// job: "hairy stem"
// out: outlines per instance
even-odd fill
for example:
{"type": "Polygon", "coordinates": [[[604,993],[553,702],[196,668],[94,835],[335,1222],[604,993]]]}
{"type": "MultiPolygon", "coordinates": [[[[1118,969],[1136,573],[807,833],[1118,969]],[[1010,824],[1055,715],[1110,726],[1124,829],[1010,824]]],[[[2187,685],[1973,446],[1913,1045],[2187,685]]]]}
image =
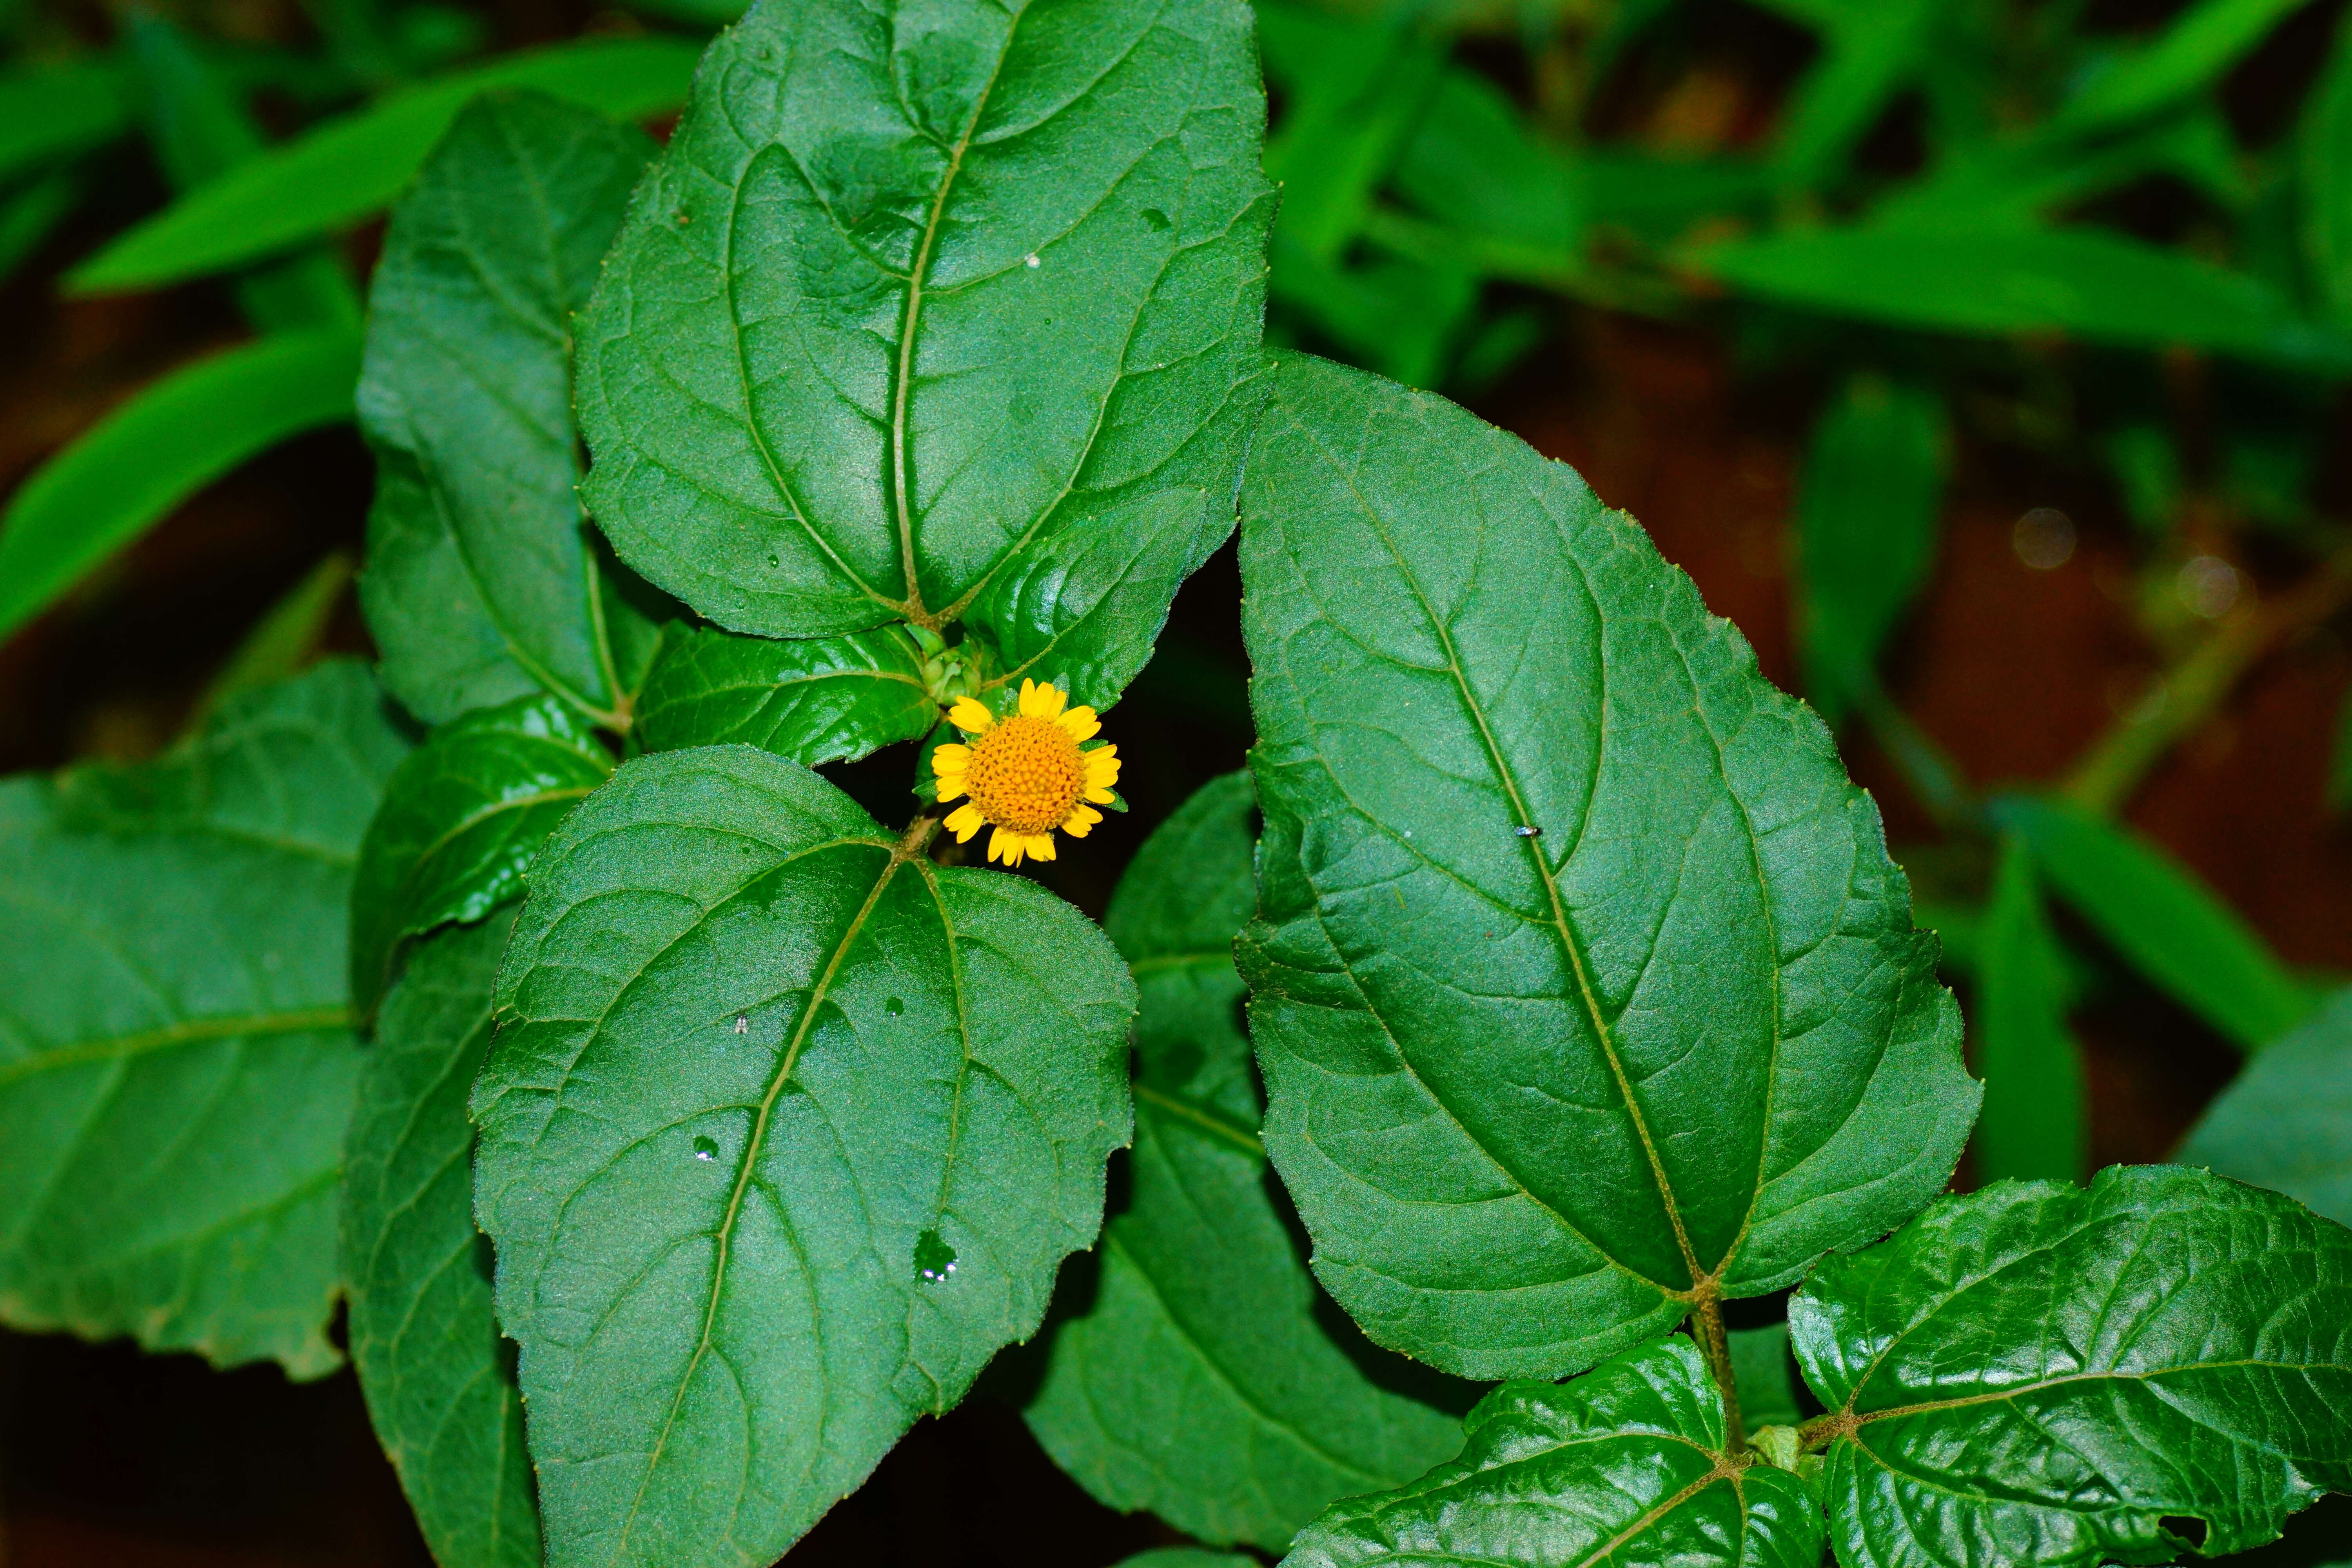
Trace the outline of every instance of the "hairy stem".
{"type": "Polygon", "coordinates": [[[1694,1335],[1718,1386],[1723,1402],[1726,1419],[1727,1452],[1737,1456],[1746,1446],[1746,1438],[1719,1298],[1709,1289],[1694,1310],[1692,1321],[1694,1335]]]}

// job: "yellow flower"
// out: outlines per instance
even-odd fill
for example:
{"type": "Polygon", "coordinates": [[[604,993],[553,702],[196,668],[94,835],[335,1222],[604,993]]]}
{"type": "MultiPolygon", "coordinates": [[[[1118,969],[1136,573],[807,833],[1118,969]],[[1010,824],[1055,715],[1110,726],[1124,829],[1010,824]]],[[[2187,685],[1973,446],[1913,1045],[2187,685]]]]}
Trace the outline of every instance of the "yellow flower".
{"type": "Polygon", "coordinates": [[[982,825],[993,826],[987,858],[1014,868],[1026,858],[1055,859],[1054,828],[1081,838],[1102,818],[1087,802],[1109,805],[1121,766],[1113,744],[1082,752],[1080,745],[1101,729],[1093,710],[1084,706],[1065,710],[1066,697],[1059,689],[1024,679],[1016,713],[1000,721],[986,706],[969,697],[959,700],[948,717],[971,738],[971,744],[942,744],[931,752],[939,799],[943,803],[967,795],[971,798],[944,820],[961,842],[968,842],[982,825]]]}

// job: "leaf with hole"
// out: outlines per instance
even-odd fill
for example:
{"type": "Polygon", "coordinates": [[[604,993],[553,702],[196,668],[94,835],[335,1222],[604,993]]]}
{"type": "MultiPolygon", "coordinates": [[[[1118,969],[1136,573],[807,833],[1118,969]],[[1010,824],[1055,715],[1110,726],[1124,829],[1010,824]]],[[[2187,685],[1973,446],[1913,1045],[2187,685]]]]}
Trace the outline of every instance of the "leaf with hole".
{"type": "Polygon", "coordinates": [[[722,743],[750,744],[808,765],[856,759],[892,742],[921,739],[940,721],[940,707],[929,692],[923,651],[902,626],[827,637],[781,639],[739,636],[713,627],[670,631],[644,684],[632,732],[633,744],[646,752],[722,743]]]}
{"type": "Polygon", "coordinates": [[[1025,1409],[1030,1426],[1048,1453],[1097,1500],[1122,1510],[1148,1509],[1196,1539],[1278,1549],[1337,1497],[1400,1485],[1456,1452],[1459,1422],[1412,1395],[1472,1393],[1369,1345],[1318,1294],[1255,1138],[1260,1105],[1237,1016],[1244,989],[1232,963],[1232,938],[1255,910],[1251,788],[1246,774],[1231,774],[1200,790],[1144,843],[1114,893],[1107,921],[1138,982],[1136,1123],[1129,1205],[1105,1226],[1097,1291],[1087,1310],[1055,1327],[1044,1381],[1025,1409]]]}
{"type": "Polygon", "coordinates": [[[1235,468],[1263,383],[1257,339],[1272,192],[1256,167],[1264,115],[1246,8],[1236,0],[1081,0],[1068,5],[898,14],[845,0],[769,1],[713,45],[670,148],[637,197],[579,334],[579,413],[594,458],[585,494],[625,561],[711,619],[738,631],[793,637],[961,619],[991,642],[1003,678],[1064,676],[1075,700],[1107,707],[1146,659],[1177,584],[1229,533],[1235,468]]]}
{"type": "Polygon", "coordinates": [[[1721,1457],[1727,1436],[1720,1398],[1696,1347],[1677,1337],[1643,1345],[1564,1385],[1508,1382],[1486,1396],[1466,1418],[1463,1456],[1403,1488],[1339,1503],[1301,1534],[1284,1568],[1370,1568],[1378,1564],[1475,1564],[1501,1568],[1818,1568],[1823,1555],[1820,1504],[1798,1476],[1760,1464],[1742,1468],[1721,1457]]]}
{"type": "Polygon", "coordinates": [[[203,734],[153,764],[86,769],[0,784],[0,1318],[17,1330],[133,1337],[152,1351],[195,1351],[220,1366],[274,1357],[295,1377],[322,1376],[341,1363],[326,1331],[338,1281],[334,1258],[335,1189],[360,1058],[345,1006],[345,908],[359,836],[405,745],[366,671],[346,660],[230,700],[203,734]]]}
{"type": "Polygon", "coordinates": [[[1958,1019],[1868,797],[1849,782],[1819,721],[1758,675],[1752,653],[1624,515],[1605,510],[1573,473],[1453,405],[1320,361],[1284,359],[1244,495],[1244,628],[1255,669],[1262,910],[1238,944],[1269,1101],[1264,1140],[1316,1242],[1318,1276],[1375,1341],[1465,1376],[1564,1375],[1670,1327],[1710,1297],[1761,1295],[1793,1282],[1824,1251],[1863,1244],[1916,1212],[1948,1178],[1979,1099],[1960,1063],[1958,1019]]]}
{"type": "Polygon", "coordinates": [[[2282,1520],[2327,1490],[2352,1489],[2352,1233],[2282,1195],[2179,1167],[2111,1167],[2086,1190],[2054,1183],[2007,1183],[1939,1202],[1885,1245],[1822,1265],[1790,1304],[1792,1340],[1808,1382],[1830,1412],[1823,1480],[1839,1560],[1853,1568],[2000,1568],[2170,1561],[2189,1546],[2220,1557],[2275,1538],[2282,1520]]]}
{"type": "Polygon", "coordinates": [[[459,116],[394,214],[373,289],[359,414],[380,465],[362,595],[391,689],[429,722],[544,689],[603,721],[621,725],[654,647],[655,630],[601,569],[576,497],[579,465],[568,362],[572,317],[587,298],[632,186],[654,151],[648,140],[591,111],[533,96],[503,94],[478,100],[459,116]]]}
{"type": "Polygon", "coordinates": [[[553,697],[535,696],[469,713],[437,731],[396,770],[363,841],[352,894],[352,997],[359,1017],[368,1018],[394,973],[401,943],[447,923],[476,921],[522,891],[524,871],[554,826],[612,773],[613,762],[585,721],[553,697]]]}
{"type": "Polygon", "coordinates": [[[351,1352],[373,1424],[437,1562],[459,1568],[537,1568],[542,1559],[520,1401],[512,1369],[512,1347],[501,1340],[493,1316],[489,1243],[473,1223],[468,1091],[492,1036],[491,994],[512,917],[512,910],[423,942],[386,1003],[362,1074],[346,1144],[340,1227],[351,1352]]]}
{"type": "Polygon", "coordinates": [[[997,1349],[1035,1331],[1061,1258],[1097,1235],[1107,1158],[1131,1129],[1124,1065],[1134,985],[1101,931],[1030,880],[994,871],[938,868],[809,770],[745,746],[662,752],[628,763],[566,822],[538,859],[499,984],[499,1031],[476,1089],[478,1213],[498,1245],[499,1321],[519,1344],[551,1568],[593,1563],[766,1565],[864,1478],[917,1416],[951,1408],[997,1349]]]}

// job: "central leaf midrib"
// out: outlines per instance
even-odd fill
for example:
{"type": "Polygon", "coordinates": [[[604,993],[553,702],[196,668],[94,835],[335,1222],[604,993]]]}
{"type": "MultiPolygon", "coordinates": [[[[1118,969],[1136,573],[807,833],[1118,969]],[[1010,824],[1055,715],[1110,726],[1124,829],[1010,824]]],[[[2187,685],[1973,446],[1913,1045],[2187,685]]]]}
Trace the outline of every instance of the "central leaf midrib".
{"type": "Polygon", "coordinates": [[[790,1079],[814,1021],[845,957],[905,858],[889,846],[850,840],[844,847],[866,846],[881,849],[886,862],[863,901],[842,931],[815,983],[757,1111],[751,1133],[739,1160],[735,1184],[715,1237],[717,1247],[704,1321],[693,1355],[677,1381],[677,1391],[622,1523],[610,1563],[622,1562],[646,1490],[659,1468],[667,1444],[702,1359],[709,1351],[730,1260],[732,1235],[777,1102],[790,1079]]]}
{"type": "MultiPolygon", "coordinates": [[[[1590,982],[1581,946],[1570,922],[1559,890],[1537,837],[1524,837],[1521,841],[1533,864],[1552,911],[1549,926],[1570,969],[1596,1038],[1645,1155],[1695,1291],[1709,1278],[1696,1261],[1670,1180],[1590,982]]],[[[1448,627],[1435,613],[1415,574],[1385,526],[1382,516],[1318,433],[1295,418],[1291,427],[1311,442],[1352,497],[1412,595],[1445,655],[1447,672],[1476,729],[1482,749],[1508,796],[1518,824],[1534,822],[1516,777],[1496,741],[1482,707],[1468,682],[1448,627]]]]}
{"type": "Polygon", "coordinates": [[[1027,9],[1025,5],[1013,12],[988,78],[976,97],[969,117],[950,153],[929,209],[908,276],[907,304],[898,348],[890,422],[892,498],[898,534],[906,593],[903,609],[910,621],[930,624],[922,604],[913,533],[909,466],[906,447],[914,355],[929,269],[946,205],[1012,47],[1013,36],[1027,9]]]}

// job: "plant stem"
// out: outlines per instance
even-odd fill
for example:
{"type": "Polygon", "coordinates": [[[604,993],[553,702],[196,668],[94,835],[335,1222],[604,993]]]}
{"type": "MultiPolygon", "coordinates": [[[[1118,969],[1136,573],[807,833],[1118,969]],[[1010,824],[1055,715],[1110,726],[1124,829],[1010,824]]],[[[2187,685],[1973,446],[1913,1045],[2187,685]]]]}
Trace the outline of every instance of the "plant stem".
{"type": "Polygon", "coordinates": [[[1721,1393],[1726,1415],[1727,1452],[1736,1456],[1746,1447],[1746,1438],[1719,1299],[1710,1291],[1703,1297],[1693,1315],[1695,1336],[1721,1393]]]}
{"type": "Polygon", "coordinates": [[[2157,677],[2141,700],[2087,751],[2061,787],[2074,803],[2101,816],[2112,815],[2125,804],[2149,771],[2177,742],[2210,720],[2222,706],[2240,679],[2264,655],[2294,633],[2320,624],[2352,600],[2352,546],[2338,551],[2287,595],[2226,622],[2157,677]]]}

